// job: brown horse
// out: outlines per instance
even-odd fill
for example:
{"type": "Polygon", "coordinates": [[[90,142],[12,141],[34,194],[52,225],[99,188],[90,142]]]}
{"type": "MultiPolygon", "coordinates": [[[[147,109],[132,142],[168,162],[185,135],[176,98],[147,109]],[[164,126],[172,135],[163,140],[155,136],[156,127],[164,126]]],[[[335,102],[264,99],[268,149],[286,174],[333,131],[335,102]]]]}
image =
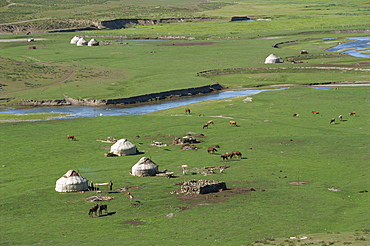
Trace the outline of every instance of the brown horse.
{"type": "Polygon", "coordinates": [[[107,215],[108,212],[107,205],[100,205],[98,209],[99,215],[100,216],[102,215],[103,209],[107,215]]]}
{"type": "Polygon", "coordinates": [[[88,215],[92,215],[94,212],[96,217],[97,216],[97,212],[99,208],[99,204],[96,204],[94,207],[90,208],[88,215]]]}
{"type": "Polygon", "coordinates": [[[229,121],[230,125],[232,125],[237,126],[237,125],[236,121],[230,121],[230,123],[229,121]]]}
{"type": "Polygon", "coordinates": [[[208,129],[209,124],[205,123],[207,124],[204,124],[202,129],[207,128],[208,129]]]}
{"type": "Polygon", "coordinates": [[[227,159],[232,157],[232,154],[230,153],[225,153],[225,154],[220,156],[220,158],[222,158],[224,160],[229,160],[227,159]]]}
{"type": "Polygon", "coordinates": [[[208,120],[206,124],[211,125],[209,124],[214,124],[213,120],[209,120],[209,122],[208,120]]]}
{"type": "Polygon", "coordinates": [[[76,139],[74,135],[67,135],[67,139],[77,140],[76,139]]]}
{"type": "Polygon", "coordinates": [[[208,147],[207,152],[209,153],[213,153],[217,152],[217,149],[216,149],[212,147],[208,147]]]}
{"type": "Polygon", "coordinates": [[[349,115],[351,116],[355,116],[357,114],[354,112],[350,112],[349,115]]]}
{"type": "Polygon", "coordinates": [[[233,156],[237,156],[240,160],[242,157],[242,153],[238,151],[234,151],[231,153],[231,157],[229,158],[235,157],[233,156]]]}
{"type": "Polygon", "coordinates": [[[185,108],[185,113],[188,114],[192,113],[191,112],[189,108],[187,108],[186,110],[185,108]]]}
{"type": "Polygon", "coordinates": [[[312,114],[319,114],[319,112],[315,111],[311,111],[312,114]]]}

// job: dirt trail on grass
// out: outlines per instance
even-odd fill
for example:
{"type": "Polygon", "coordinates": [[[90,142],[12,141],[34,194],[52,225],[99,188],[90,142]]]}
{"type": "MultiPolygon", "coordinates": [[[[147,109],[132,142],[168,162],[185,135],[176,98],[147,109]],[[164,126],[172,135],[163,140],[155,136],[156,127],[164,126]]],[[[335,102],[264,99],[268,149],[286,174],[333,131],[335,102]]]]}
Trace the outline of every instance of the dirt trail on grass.
{"type": "MultiPolygon", "coordinates": [[[[59,67],[64,69],[68,71],[68,73],[64,76],[58,80],[50,84],[42,85],[34,87],[29,87],[10,92],[10,93],[24,91],[29,90],[43,88],[54,85],[62,83],[66,81],[72,77],[75,73],[76,72],[74,69],[67,67],[54,64],[50,62],[48,62],[42,61],[32,57],[24,56],[22,56],[32,60],[33,60],[37,62],[59,67]]],[[[5,91],[4,95],[6,93],[5,91]]]]}

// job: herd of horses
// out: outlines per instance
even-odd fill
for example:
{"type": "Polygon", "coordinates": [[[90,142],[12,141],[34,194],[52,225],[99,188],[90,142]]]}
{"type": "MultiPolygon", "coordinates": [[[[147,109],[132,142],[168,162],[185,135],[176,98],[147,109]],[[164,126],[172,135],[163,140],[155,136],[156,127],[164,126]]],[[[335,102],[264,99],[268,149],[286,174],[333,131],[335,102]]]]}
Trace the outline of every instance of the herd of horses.
{"type": "Polygon", "coordinates": [[[89,209],[89,211],[88,215],[93,216],[94,212],[96,217],[97,215],[98,214],[100,215],[98,216],[102,216],[103,211],[105,211],[106,215],[108,212],[107,205],[102,205],[96,204],[95,206],[89,209]]]}

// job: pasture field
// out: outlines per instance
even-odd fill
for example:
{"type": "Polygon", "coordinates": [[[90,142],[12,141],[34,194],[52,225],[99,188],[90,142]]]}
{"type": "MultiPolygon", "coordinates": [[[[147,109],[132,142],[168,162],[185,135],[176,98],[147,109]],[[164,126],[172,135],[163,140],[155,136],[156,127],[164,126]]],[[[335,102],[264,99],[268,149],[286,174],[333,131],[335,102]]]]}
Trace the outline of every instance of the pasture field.
{"type": "Polygon", "coordinates": [[[202,103],[188,106],[193,111],[190,116],[185,115],[184,107],[138,116],[101,117],[33,122],[13,122],[1,123],[2,140],[0,144],[3,153],[0,157],[1,166],[1,245],[100,245],[104,244],[155,245],[272,245],[300,245],[306,241],[316,245],[367,245],[369,240],[369,183],[368,148],[370,139],[369,132],[369,87],[342,87],[338,89],[320,90],[297,86],[285,90],[264,92],[246,100],[247,96],[202,103]],[[97,183],[113,181],[113,188],[127,187],[141,205],[134,206],[125,193],[109,193],[106,187],[101,187],[102,195],[114,196],[114,200],[106,201],[110,215],[92,218],[87,215],[88,209],[95,204],[84,200],[94,192],[64,194],[55,191],[55,181],[70,169],[79,170],[82,175],[97,183]],[[182,181],[204,179],[225,181],[229,189],[222,192],[192,196],[172,194],[182,181]],[[130,176],[131,167],[143,156],[149,157],[163,169],[175,172],[176,178],[150,177],[142,178],[130,176]],[[107,158],[103,155],[111,144],[95,141],[110,136],[127,139],[135,144],[143,154],[130,156],[107,158]],[[182,151],[178,145],[171,145],[173,138],[184,136],[188,131],[205,135],[197,150],[182,151]],[[217,173],[206,176],[197,173],[196,167],[230,165],[223,173],[217,173]],[[243,158],[221,163],[220,154],[235,150],[242,151],[243,158]],[[206,147],[219,144],[219,153],[207,154],[206,147]],[[161,148],[149,145],[155,140],[169,145],[161,148]],[[214,120],[215,124],[206,129],[201,128],[207,120],[214,120]],[[182,164],[187,164],[190,171],[184,176],[181,171],[182,164]],[[77,141],[66,140],[66,134],[75,134],[77,141]],[[307,241],[288,239],[293,236],[300,237],[307,236],[307,241]],[[229,120],[236,120],[239,127],[229,126],[229,120]],[[328,124],[331,118],[337,118],[336,124],[328,124]],[[344,115],[344,122],[337,119],[339,114],[344,115]],[[289,184],[298,181],[307,183],[300,185],[289,184]],[[300,118],[292,117],[292,113],[300,113],[300,118]],[[350,111],[356,111],[356,116],[348,116],[350,111]],[[319,115],[310,114],[312,110],[319,111],[319,115]]]}

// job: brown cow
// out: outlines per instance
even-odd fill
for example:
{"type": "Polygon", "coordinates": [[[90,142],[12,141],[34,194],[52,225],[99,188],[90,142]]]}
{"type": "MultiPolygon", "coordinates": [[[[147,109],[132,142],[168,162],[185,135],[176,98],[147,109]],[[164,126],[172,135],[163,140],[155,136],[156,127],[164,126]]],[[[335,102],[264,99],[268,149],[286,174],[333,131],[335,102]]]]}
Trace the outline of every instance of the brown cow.
{"type": "Polygon", "coordinates": [[[312,114],[319,114],[319,112],[315,111],[311,111],[312,114]]]}
{"type": "Polygon", "coordinates": [[[230,121],[230,123],[229,121],[230,125],[232,125],[237,126],[237,125],[236,121],[230,121]]]}
{"type": "Polygon", "coordinates": [[[354,112],[350,112],[349,115],[351,116],[355,116],[357,114],[354,112]]]}
{"type": "Polygon", "coordinates": [[[217,152],[217,151],[218,150],[213,147],[208,147],[207,151],[208,153],[212,153],[217,152]]]}
{"type": "Polygon", "coordinates": [[[74,135],[67,135],[67,139],[77,140],[76,139],[74,135]]]}
{"type": "Polygon", "coordinates": [[[230,153],[225,153],[225,154],[220,156],[220,158],[222,158],[224,160],[228,160],[228,158],[231,158],[232,154],[230,153]]]}
{"type": "Polygon", "coordinates": [[[187,108],[186,110],[185,108],[185,113],[188,114],[192,113],[191,112],[189,108],[187,108]]]}
{"type": "Polygon", "coordinates": [[[242,153],[238,151],[233,151],[231,154],[230,160],[233,156],[237,156],[240,160],[242,157],[242,153]]]}

